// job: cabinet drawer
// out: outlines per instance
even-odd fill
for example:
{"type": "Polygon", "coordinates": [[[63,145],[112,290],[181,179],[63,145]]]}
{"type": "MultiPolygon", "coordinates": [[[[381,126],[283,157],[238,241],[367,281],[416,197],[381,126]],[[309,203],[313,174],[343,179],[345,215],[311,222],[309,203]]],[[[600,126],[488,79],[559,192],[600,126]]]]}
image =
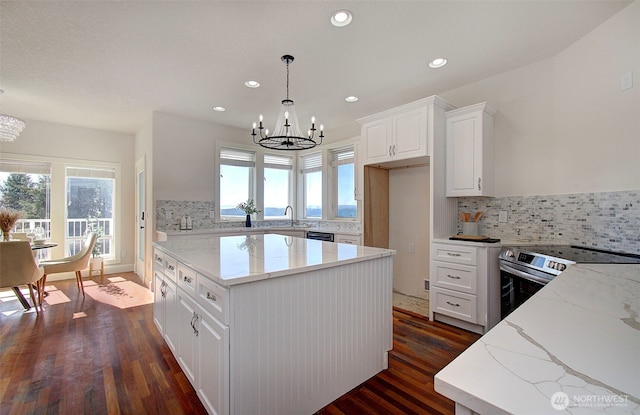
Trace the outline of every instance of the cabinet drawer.
{"type": "Polygon", "coordinates": [[[435,274],[436,278],[434,284],[441,287],[464,292],[471,294],[477,294],[477,268],[472,266],[454,264],[446,263],[442,263],[435,261],[435,274]]]}
{"type": "Polygon", "coordinates": [[[432,257],[432,259],[441,261],[450,262],[467,265],[477,265],[477,248],[462,245],[434,244],[433,247],[434,251],[432,257]]]}
{"type": "Polygon", "coordinates": [[[181,263],[177,263],[178,273],[178,285],[186,291],[189,294],[195,297],[196,293],[197,281],[197,273],[192,269],[188,267],[181,263]]]}
{"type": "Polygon", "coordinates": [[[175,282],[177,282],[177,260],[169,256],[165,255],[164,257],[165,269],[165,275],[167,276],[175,282]]]}
{"type": "Polygon", "coordinates": [[[473,323],[477,323],[477,303],[476,296],[440,288],[436,287],[435,290],[435,312],[450,316],[455,318],[473,323]]]}
{"type": "Polygon", "coordinates": [[[155,271],[158,271],[164,273],[165,263],[165,255],[160,251],[156,249],[155,251],[154,249],[154,263],[153,267],[155,271]]]}
{"type": "Polygon", "coordinates": [[[198,275],[197,282],[197,291],[198,303],[206,310],[225,325],[229,325],[228,316],[228,290],[205,277],[201,275],[198,275]]]}

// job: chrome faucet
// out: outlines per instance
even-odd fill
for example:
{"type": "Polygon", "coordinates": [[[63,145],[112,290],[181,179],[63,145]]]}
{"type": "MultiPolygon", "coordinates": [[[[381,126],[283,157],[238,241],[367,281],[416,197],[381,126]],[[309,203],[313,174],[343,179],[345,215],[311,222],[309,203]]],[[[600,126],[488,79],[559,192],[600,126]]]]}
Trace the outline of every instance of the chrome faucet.
{"type": "Polygon", "coordinates": [[[291,227],[295,226],[294,225],[293,210],[292,206],[288,205],[285,209],[284,214],[286,217],[288,209],[289,210],[291,210],[291,227]]]}

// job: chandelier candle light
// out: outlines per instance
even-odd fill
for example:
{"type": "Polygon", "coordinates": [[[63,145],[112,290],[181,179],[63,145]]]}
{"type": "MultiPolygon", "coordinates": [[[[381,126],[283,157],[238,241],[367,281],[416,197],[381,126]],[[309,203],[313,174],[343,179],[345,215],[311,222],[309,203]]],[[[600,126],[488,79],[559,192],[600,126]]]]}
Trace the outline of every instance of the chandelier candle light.
{"type": "Polygon", "coordinates": [[[263,123],[263,116],[259,115],[259,124],[253,123],[252,135],[254,143],[266,148],[278,150],[300,150],[309,149],[321,144],[324,137],[322,124],[320,127],[320,133],[318,137],[318,141],[315,140],[315,134],[317,130],[315,126],[315,117],[311,117],[311,128],[307,131],[307,135],[303,136],[300,130],[294,107],[294,101],[289,98],[289,65],[295,58],[290,55],[285,55],[280,58],[286,64],[287,70],[286,95],[286,99],[281,101],[282,105],[276,123],[275,130],[270,137],[269,130],[264,128],[263,123]]]}

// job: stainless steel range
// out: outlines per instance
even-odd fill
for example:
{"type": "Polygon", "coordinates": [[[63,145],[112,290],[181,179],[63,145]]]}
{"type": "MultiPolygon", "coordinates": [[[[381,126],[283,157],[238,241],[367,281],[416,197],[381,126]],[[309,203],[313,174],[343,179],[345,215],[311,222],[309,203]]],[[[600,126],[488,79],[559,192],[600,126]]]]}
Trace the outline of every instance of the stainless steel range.
{"type": "Polygon", "coordinates": [[[499,255],[501,280],[501,317],[504,318],[538,291],[570,265],[576,263],[631,263],[640,264],[640,255],[612,252],[578,246],[560,245],[532,245],[526,246],[503,247],[499,255]]]}

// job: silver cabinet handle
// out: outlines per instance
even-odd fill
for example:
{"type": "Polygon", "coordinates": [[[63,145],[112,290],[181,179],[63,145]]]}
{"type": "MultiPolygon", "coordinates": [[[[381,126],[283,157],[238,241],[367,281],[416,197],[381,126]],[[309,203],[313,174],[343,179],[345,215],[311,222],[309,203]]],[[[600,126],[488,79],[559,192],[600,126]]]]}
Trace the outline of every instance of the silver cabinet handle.
{"type": "Polygon", "coordinates": [[[163,261],[161,257],[156,257],[156,262],[160,263],[161,265],[163,261]]]}
{"type": "Polygon", "coordinates": [[[458,307],[460,307],[460,304],[449,302],[451,301],[446,301],[447,304],[451,306],[458,307]]]}
{"type": "Polygon", "coordinates": [[[199,332],[197,328],[196,329],[196,324],[199,318],[199,316],[195,310],[193,313],[193,315],[191,321],[191,326],[194,332],[195,336],[198,336],[199,332]]]}
{"type": "Polygon", "coordinates": [[[388,150],[389,156],[392,156],[392,146],[390,145],[388,150]]]}
{"type": "Polygon", "coordinates": [[[174,269],[176,268],[172,265],[171,264],[167,265],[167,268],[172,271],[176,270],[174,269]]]}
{"type": "Polygon", "coordinates": [[[184,276],[183,279],[183,281],[188,283],[191,284],[192,282],[192,278],[188,277],[189,276],[184,276]]]}
{"type": "Polygon", "coordinates": [[[207,292],[207,296],[206,294],[207,299],[214,301],[217,301],[217,297],[213,294],[209,292],[207,292]]]}
{"type": "Polygon", "coordinates": [[[478,178],[478,189],[480,192],[481,188],[481,178],[478,178]]]}
{"type": "Polygon", "coordinates": [[[462,255],[458,253],[454,253],[448,252],[447,253],[448,256],[459,257],[462,255]]]}
{"type": "Polygon", "coordinates": [[[456,276],[448,274],[447,273],[447,277],[452,279],[456,279],[458,280],[462,278],[460,276],[456,276]]]}
{"type": "Polygon", "coordinates": [[[396,146],[394,143],[393,148],[393,154],[395,157],[396,153],[396,146]]]}

